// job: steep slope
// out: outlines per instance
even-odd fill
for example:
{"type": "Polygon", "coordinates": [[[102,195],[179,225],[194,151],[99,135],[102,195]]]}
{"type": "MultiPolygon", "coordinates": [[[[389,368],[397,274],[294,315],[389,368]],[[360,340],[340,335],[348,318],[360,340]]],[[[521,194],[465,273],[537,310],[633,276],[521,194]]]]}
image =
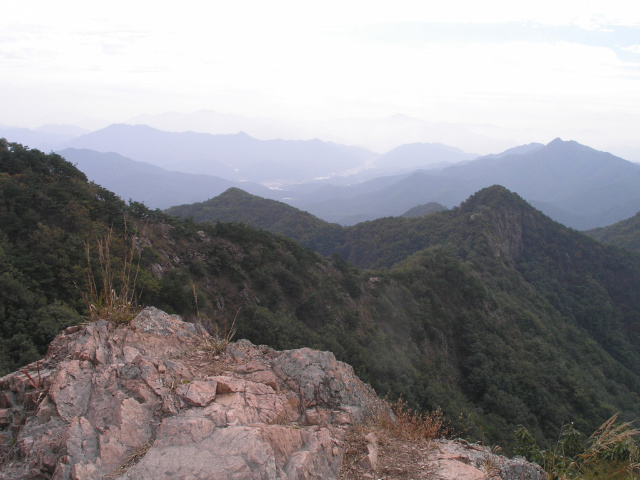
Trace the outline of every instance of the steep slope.
{"type": "MultiPolygon", "coordinates": [[[[536,428],[548,436],[561,417],[574,419],[581,429],[593,419],[603,415],[607,407],[600,396],[603,390],[611,391],[615,382],[625,391],[617,404],[624,410],[633,404],[633,391],[638,388],[640,351],[638,324],[640,300],[635,293],[640,280],[640,258],[598,244],[580,233],[569,230],[549,220],[500,186],[478,192],[453,212],[429,216],[431,235],[423,237],[428,247],[391,269],[390,276],[400,281],[411,292],[404,301],[413,298],[416,317],[422,319],[423,332],[412,330],[413,339],[433,339],[443,355],[443,365],[456,367],[440,369],[437,374],[450,371],[465,397],[483,410],[488,417],[498,416],[509,425],[535,417],[536,428]],[[539,401],[547,404],[541,411],[539,401]]],[[[401,246],[406,238],[407,226],[402,224],[397,236],[397,245],[401,246]]]]}

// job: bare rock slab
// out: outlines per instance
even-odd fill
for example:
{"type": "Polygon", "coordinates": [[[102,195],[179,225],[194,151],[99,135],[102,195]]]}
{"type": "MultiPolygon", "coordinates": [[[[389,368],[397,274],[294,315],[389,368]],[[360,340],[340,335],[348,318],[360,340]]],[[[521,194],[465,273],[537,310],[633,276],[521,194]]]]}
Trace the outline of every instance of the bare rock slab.
{"type": "Polygon", "coordinates": [[[338,479],[342,458],[345,427],[362,417],[376,398],[373,390],[355,376],[350,366],[337,361],[331,353],[306,349],[278,352],[243,341],[230,345],[224,355],[207,354],[208,335],[178,318],[153,308],[144,309],[129,325],[118,325],[105,321],[66,330],[53,341],[45,359],[26,368],[28,374],[17,372],[0,378],[0,453],[5,460],[0,464],[0,479],[36,479],[77,480],[105,478],[134,479],[338,479]],[[314,410],[314,425],[306,422],[308,409],[314,410]]]}

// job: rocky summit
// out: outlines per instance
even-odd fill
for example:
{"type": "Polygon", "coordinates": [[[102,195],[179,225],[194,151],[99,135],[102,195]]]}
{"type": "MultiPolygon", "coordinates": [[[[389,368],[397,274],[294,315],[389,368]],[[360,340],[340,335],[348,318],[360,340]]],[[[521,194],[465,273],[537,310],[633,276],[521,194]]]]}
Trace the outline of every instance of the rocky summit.
{"type": "Polygon", "coordinates": [[[357,378],[350,366],[336,360],[332,353],[305,349],[277,351],[242,340],[227,345],[193,324],[153,308],[146,308],[127,326],[103,320],[84,326],[70,327],[56,337],[44,359],[0,379],[0,479],[108,479],[335,479],[340,478],[543,479],[541,468],[518,459],[511,460],[491,454],[486,448],[459,441],[440,441],[418,445],[383,443],[368,425],[381,415],[391,415],[386,403],[380,400],[372,389],[357,378]],[[345,469],[346,453],[360,431],[365,447],[345,469]],[[398,466],[398,458],[410,465],[398,466]]]}

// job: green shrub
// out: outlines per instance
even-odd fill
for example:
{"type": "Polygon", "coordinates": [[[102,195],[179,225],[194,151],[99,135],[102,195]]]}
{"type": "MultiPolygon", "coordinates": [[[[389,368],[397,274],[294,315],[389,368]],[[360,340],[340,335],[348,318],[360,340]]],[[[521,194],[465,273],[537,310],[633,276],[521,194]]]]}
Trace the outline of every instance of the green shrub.
{"type": "Polygon", "coordinates": [[[539,449],[537,442],[527,429],[521,426],[515,431],[516,448],[513,452],[541,465],[547,473],[549,480],[557,480],[580,479],[584,480],[607,479],[616,480],[640,478],[640,452],[638,441],[640,430],[633,428],[631,422],[618,422],[618,413],[609,419],[587,439],[571,424],[563,426],[558,442],[553,448],[546,450],[539,449]]]}

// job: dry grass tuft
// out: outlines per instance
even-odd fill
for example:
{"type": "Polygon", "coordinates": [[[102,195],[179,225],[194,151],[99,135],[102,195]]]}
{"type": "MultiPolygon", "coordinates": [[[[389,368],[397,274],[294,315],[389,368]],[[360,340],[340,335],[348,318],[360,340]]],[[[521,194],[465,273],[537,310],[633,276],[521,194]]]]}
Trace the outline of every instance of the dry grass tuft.
{"type": "Polygon", "coordinates": [[[89,244],[85,242],[85,252],[87,260],[87,290],[81,294],[89,312],[88,321],[95,321],[104,319],[118,323],[129,323],[140,311],[135,293],[135,287],[139,270],[139,264],[134,265],[135,239],[132,239],[130,248],[123,254],[122,266],[117,273],[112,263],[113,259],[111,252],[112,236],[113,232],[111,229],[105,238],[97,241],[97,260],[99,265],[101,282],[96,280],[91,267],[92,254],[89,244]]]}
{"type": "Polygon", "coordinates": [[[211,339],[207,340],[206,344],[204,348],[213,352],[214,355],[218,355],[224,351],[235,335],[237,330],[236,327],[236,322],[240,309],[240,307],[237,311],[230,328],[227,329],[225,322],[225,328],[221,331],[218,326],[214,323],[213,331],[211,335],[211,339]]]}
{"type": "Polygon", "coordinates": [[[381,429],[396,438],[411,442],[427,442],[439,438],[449,438],[453,433],[448,421],[445,420],[441,410],[437,410],[430,413],[417,413],[408,407],[408,403],[401,398],[396,401],[389,404],[392,415],[383,413],[379,415],[376,422],[381,429]]]}

